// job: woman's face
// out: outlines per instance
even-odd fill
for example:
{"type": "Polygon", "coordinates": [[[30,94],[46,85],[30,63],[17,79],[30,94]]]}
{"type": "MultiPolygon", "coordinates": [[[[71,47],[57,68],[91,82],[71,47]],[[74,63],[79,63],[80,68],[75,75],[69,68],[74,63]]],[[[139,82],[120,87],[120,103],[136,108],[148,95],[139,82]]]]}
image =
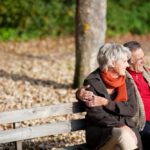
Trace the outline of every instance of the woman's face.
{"type": "Polygon", "coordinates": [[[114,62],[114,67],[113,68],[115,73],[119,76],[125,76],[126,68],[129,67],[128,61],[127,58],[128,57],[124,58],[121,60],[119,60],[114,62]]]}

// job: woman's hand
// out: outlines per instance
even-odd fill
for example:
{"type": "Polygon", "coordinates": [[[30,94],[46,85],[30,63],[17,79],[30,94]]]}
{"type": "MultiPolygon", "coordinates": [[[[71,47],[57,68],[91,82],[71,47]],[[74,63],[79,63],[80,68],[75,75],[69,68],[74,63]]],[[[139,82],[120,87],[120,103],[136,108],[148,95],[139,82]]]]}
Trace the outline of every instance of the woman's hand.
{"type": "Polygon", "coordinates": [[[91,86],[89,85],[85,86],[83,86],[78,89],[76,93],[76,95],[77,99],[78,99],[84,102],[91,100],[92,100],[94,94],[93,93],[93,92],[86,90],[91,86]]]}
{"type": "Polygon", "coordinates": [[[108,100],[106,98],[99,96],[94,95],[94,93],[90,91],[86,90],[91,86],[89,85],[85,86],[84,86],[78,89],[78,91],[76,93],[76,97],[82,101],[86,103],[85,104],[89,107],[104,106],[106,106],[108,104],[108,100]]]}
{"type": "Polygon", "coordinates": [[[106,106],[108,104],[108,100],[107,99],[103,97],[97,96],[93,94],[92,99],[87,101],[85,101],[86,105],[89,107],[93,107],[102,106],[106,106]]]}

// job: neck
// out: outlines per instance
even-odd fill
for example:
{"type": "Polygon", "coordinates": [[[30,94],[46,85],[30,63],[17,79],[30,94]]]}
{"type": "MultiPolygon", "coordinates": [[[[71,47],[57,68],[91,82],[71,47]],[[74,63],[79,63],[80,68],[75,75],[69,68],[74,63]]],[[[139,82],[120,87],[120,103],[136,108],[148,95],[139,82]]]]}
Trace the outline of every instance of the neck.
{"type": "Polygon", "coordinates": [[[108,93],[109,94],[113,94],[115,92],[115,88],[106,88],[108,93]]]}
{"type": "Polygon", "coordinates": [[[130,70],[135,72],[138,73],[142,72],[142,70],[140,70],[133,66],[130,66],[129,69],[130,70]]]}
{"type": "Polygon", "coordinates": [[[116,73],[113,69],[109,69],[109,71],[112,77],[116,79],[119,77],[118,73],[116,73]]]}

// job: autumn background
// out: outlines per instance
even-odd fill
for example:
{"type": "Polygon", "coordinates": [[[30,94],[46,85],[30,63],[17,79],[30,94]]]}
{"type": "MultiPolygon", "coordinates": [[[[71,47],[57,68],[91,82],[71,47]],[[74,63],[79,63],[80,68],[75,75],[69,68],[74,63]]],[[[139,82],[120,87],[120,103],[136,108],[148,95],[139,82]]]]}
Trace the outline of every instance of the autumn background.
{"type": "MultiPolygon", "coordinates": [[[[39,106],[43,106],[61,103],[76,101],[75,94],[76,89],[72,88],[75,66],[75,37],[74,39],[75,31],[75,0],[1,0],[0,3],[0,111],[7,111],[24,108],[29,108],[39,106]]],[[[130,40],[138,40],[142,45],[146,54],[146,64],[150,66],[149,56],[150,42],[149,44],[150,36],[150,3],[146,0],[108,0],[107,5],[107,26],[106,41],[123,43],[130,40]]],[[[61,135],[56,137],[52,136],[24,141],[24,149],[51,149],[54,145],[58,147],[67,143],[71,144],[74,142],[79,143],[85,140],[82,132],[77,134],[73,133],[69,135],[61,135]]],[[[52,118],[24,122],[19,126],[30,126],[32,125],[56,121],[52,118]]],[[[6,149],[12,150],[15,143],[0,144],[0,150],[6,149]]],[[[7,128],[12,128],[12,124],[0,125],[0,130],[4,130],[7,128]]],[[[65,116],[60,118],[58,116],[57,120],[67,119],[70,116],[65,116]]]]}

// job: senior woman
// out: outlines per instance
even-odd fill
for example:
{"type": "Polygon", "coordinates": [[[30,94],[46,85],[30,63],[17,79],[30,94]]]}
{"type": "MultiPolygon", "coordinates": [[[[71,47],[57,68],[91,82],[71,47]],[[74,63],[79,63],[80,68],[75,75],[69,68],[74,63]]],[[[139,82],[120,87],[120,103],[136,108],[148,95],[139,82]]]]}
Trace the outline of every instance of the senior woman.
{"type": "Polygon", "coordinates": [[[135,124],[132,120],[132,118],[135,114],[137,110],[137,106],[135,94],[135,90],[133,85],[127,77],[126,79],[126,69],[129,65],[128,64],[128,60],[131,54],[129,50],[125,47],[119,44],[111,43],[105,43],[100,49],[97,58],[100,67],[93,72],[85,79],[84,84],[85,86],[89,85],[85,91],[78,90],[76,94],[77,98],[78,99],[84,102],[86,109],[87,113],[86,118],[87,122],[86,135],[86,140],[88,145],[90,149],[97,150],[133,150],[137,149],[141,150],[142,149],[140,137],[138,131],[135,126],[135,124]]]}

